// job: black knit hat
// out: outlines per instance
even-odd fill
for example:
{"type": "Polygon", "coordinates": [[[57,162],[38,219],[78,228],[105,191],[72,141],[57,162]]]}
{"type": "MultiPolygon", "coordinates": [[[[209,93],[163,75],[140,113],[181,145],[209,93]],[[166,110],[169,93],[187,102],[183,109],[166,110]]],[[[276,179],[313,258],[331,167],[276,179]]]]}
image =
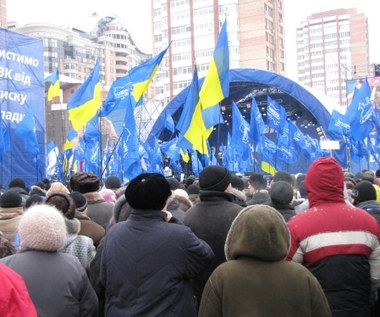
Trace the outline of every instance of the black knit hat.
{"type": "Polygon", "coordinates": [[[39,204],[43,201],[43,197],[41,195],[37,194],[32,194],[26,199],[24,208],[26,209],[33,205],[38,204],[39,204]]]}
{"type": "Polygon", "coordinates": [[[199,194],[199,189],[200,191],[199,185],[198,183],[194,183],[190,185],[186,190],[189,195],[194,194],[199,194]]]}
{"type": "Polygon", "coordinates": [[[77,211],[82,212],[87,208],[87,200],[85,196],[81,193],[76,191],[70,193],[71,198],[74,200],[75,206],[77,211]]]}
{"type": "Polygon", "coordinates": [[[0,204],[2,208],[8,208],[21,207],[22,205],[22,198],[20,194],[16,191],[12,190],[8,190],[1,196],[0,200],[0,204]]]}
{"type": "Polygon", "coordinates": [[[112,175],[107,177],[104,184],[107,189],[111,189],[113,190],[117,189],[121,187],[121,183],[120,179],[116,176],[112,176],[112,175]]]}
{"type": "Polygon", "coordinates": [[[9,184],[9,188],[15,187],[19,187],[25,189],[26,189],[26,185],[24,180],[20,178],[15,178],[11,180],[9,184]]]}
{"type": "Polygon", "coordinates": [[[180,182],[176,179],[178,178],[172,177],[166,177],[166,178],[170,185],[171,190],[175,190],[181,188],[180,182]]]}
{"type": "Polygon", "coordinates": [[[278,181],[285,181],[289,183],[290,184],[292,184],[292,176],[289,172],[285,171],[277,171],[273,177],[272,182],[273,183],[277,182],[278,181]]]}
{"type": "Polygon", "coordinates": [[[85,193],[98,191],[100,186],[100,179],[95,175],[91,173],[76,173],[71,177],[70,182],[70,187],[72,191],[77,191],[81,193],[85,193]]]}
{"type": "Polygon", "coordinates": [[[231,178],[231,183],[232,187],[237,189],[241,191],[243,191],[245,188],[245,184],[242,178],[238,176],[234,175],[232,175],[231,178]]]}
{"type": "Polygon", "coordinates": [[[363,180],[363,181],[358,182],[352,191],[351,195],[354,200],[355,203],[364,202],[362,201],[376,200],[377,197],[376,190],[373,185],[370,181],[363,180]]]}
{"type": "Polygon", "coordinates": [[[168,198],[171,194],[171,190],[170,185],[166,178],[162,174],[154,173],[144,173],[131,180],[128,185],[125,191],[125,197],[128,203],[131,207],[135,209],[146,210],[162,210],[165,205],[168,198]]]}
{"type": "Polygon", "coordinates": [[[47,196],[45,202],[49,205],[56,207],[57,209],[61,211],[64,216],[69,219],[73,219],[75,215],[75,203],[73,199],[72,199],[70,195],[62,192],[53,192],[47,196]]]}
{"type": "Polygon", "coordinates": [[[202,170],[199,176],[199,184],[201,190],[214,191],[220,191],[222,192],[226,190],[228,186],[231,182],[231,174],[227,168],[220,166],[208,166],[202,170]]]}
{"type": "Polygon", "coordinates": [[[284,205],[290,204],[293,199],[293,189],[291,185],[288,182],[284,181],[277,181],[271,185],[269,192],[273,204],[284,205]]]}

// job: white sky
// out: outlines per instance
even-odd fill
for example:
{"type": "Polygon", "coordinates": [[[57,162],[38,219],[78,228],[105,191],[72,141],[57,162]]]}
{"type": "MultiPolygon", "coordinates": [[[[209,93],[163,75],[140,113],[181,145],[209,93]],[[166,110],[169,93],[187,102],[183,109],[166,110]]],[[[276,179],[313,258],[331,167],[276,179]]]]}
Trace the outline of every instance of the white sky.
{"type": "MultiPolygon", "coordinates": [[[[8,14],[9,21],[16,21],[20,24],[36,22],[46,22],[64,26],[73,25],[87,25],[91,20],[90,16],[95,12],[108,13],[117,14],[125,23],[134,40],[140,48],[147,52],[151,52],[151,28],[150,5],[151,0],[68,0],[62,1],[40,0],[7,0],[8,14]]],[[[374,0],[284,0],[284,17],[286,32],[286,42],[287,65],[288,73],[294,75],[293,68],[295,71],[295,32],[299,22],[305,20],[307,16],[313,13],[338,8],[349,8],[356,7],[361,12],[365,13],[369,20],[370,60],[371,63],[380,63],[380,40],[376,38],[380,29],[380,0],[374,0]]],[[[96,17],[90,25],[95,25],[96,17]]]]}

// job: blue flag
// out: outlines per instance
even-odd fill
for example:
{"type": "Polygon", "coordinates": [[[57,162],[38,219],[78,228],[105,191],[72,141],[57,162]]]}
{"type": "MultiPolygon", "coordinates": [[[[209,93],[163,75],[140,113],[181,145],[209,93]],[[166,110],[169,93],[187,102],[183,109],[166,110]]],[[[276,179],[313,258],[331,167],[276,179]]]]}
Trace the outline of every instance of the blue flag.
{"type": "Polygon", "coordinates": [[[78,133],[72,128],[71,128],[68,133],[67,135],[67,139],[68,141],[72,141],[74,138],[78,136],[78,133]]]}
{"type": "Polygon", "coordinates": [[[47,145],[47,149],[46,166],[46,176],[50,179],[55,175],[57,174],[57,170],[59,151],[57,146],[54,141],[50,141],[47,145]]]}
{"type": "Polygon", "coordinates": [[[193,150],[190,150],[191,156],[192,169],[195,176],[199,176],[200,172],[203,170],[203,166],[199,158],[198,159],[198,155],[197,151],[193,150]]]}
{"type": "Polygon", "coordinates": [[[289,132],[290,136],[288,137],[291,138],[293,141],[293,145],[300,151],[302,151],[306,146],[305,135],[299,129],[292,121],[290,121],[288,122],[289,132]]]}
{"type": "Polygon", "coordinates": [[[264,135],[261,143],[259,143],[258,150],[257,152],[260,153],[262,160],[270,164],[270,165],[275,167],[276,169],[281,170],[282,166],[280,162],[277,162],[276,157],[277,153],[277,148],[276,144],[265,136],[264,135]]]}
{"type": "Polygon", "coordinates": [[[148,167],[148,172],[153,173],[159,173],[163,174],[162,163],[163,163],[161,150],[156,137],[154,137],[154,138],[151,146],[149,142],[145,142],[143,145],[145,148],[148,154],[150,163],[148,167]]]}
{"type": "Polygon", "coordinates": [[[101,159],[102,157],[100,151],[100,144],[99,140],[100,136],[99,119],[99,112],[86,124],[84,133],[83,138],[85,145],[84,154],[85,152],[85,157],[84,168],[86,172],[92,172],[97,175],[101,175],[101,159]]]}
{"type": "Polygon", "coordinates": [[[346,113],[344,116],[344,121],[351,126],[351,138],[357,141],[361,141],[365,139],[373,129],[373,124],[372,117],[374,108],[371,101],[371,90],[367,79],[367,77],[361,86],[354,95],[350,105],[349,105],[346,113]]]}
{"type": "Polygon", "coordinates": [[[243,117],[236,104],[233,100],[232,102],[232,119],[231,138],[231,142],[230,146],[236,151],[237,156],[243,160],[248,160],[250,154],[249,135],[250,127],[247,121],[243,117]]]}
{"type": "Polygon", "coordinates": [[[177,144],[178,138],[176,137],[171,140],[166,142],[162,142],[161,147],[160,145],[161,151],[161,152],[165,154],[169,159],[175,161],[179,161],[180,159],[180,148],[177,144]]]}
{"type": "Polygon", "coordinates": [[[3,125],[0,121],[0,157],[2,157],[2,156],[5,152],[10,150],[10,146],[9,129],[9,124],[4,123],[5,127],[3,130],[3,125]]]}
{"type": "Polygon", "coordinates": [[[278,132],[278,133],[282,133],[283,128],[287,118],[285,109],[279,104],[269,96],[267,98],[267,122],[268,126],[272,128],[278,132]]]}
{"type": "Polygon", "coordinates": [[[295,150],[295,146],[290,131],[290,126],[288,121],[285,121],[283,125],[283,130],[281,134],[280,134],[278,138],[277,151],[277,156],[279,160],[287,164],[293,164],[297,161],[298,155],[297,151],[295,150]]]}
{"type": "Polygon", "coordinates": [[[346,122],[345,123],[344,115],[335,110],[333,110],[330,119],[328,129],[329,132],[347,136],[350,135],[351,131],[350,125],[346,122]]]}
{"type": "Polygon", "coordinates": [[[22,139],[24,144],[25,150],[34,155],[39,155],[39,148],[37,140],[36,132],[36,128],[34,116],[32,107],[30,106],[24,116],[22,120],[17,126],[15,130],[15,134],[21,139],[22,139]]]}
{"type": "Polygon", "coordinates": [[[365,158],[368,159],[368,152],[365,143],[362,141],[356,141],[352,140],[350,146],[350,150],[351,158],[352,162],[359,164],[360,164],[360,161],[365,158]]]}
{"type": "Polygon", "coordinates": [[[261,141],[262,136],[264,132],[265,126],[262,116],[258,108],[257,103],[254,97],[252,97],[251,111],[250,122],[250,128],[249,135],[255,146],[261,141]]]}
{"type": "Polygon", "coordinates": [[[139,149],[139,144],[136,125],[134,114],[134,109],[131,103],[127,101],[127,106],[124,123],[122,135],[120,141],[119,150],[119,154],[122,158],[123,170],[123,178],[124,182],[132,179],[139,175],[142,171],[140,162],[139,149]]]}
{"type": "Polygon", "coordinates": [[[170,111],[164,110],[165,112],[165,120],[164,127],[169,131],[173,133],[174,133],[175,130],[175,126],[174,121],[172,117],[169,112],[170,111]]]}

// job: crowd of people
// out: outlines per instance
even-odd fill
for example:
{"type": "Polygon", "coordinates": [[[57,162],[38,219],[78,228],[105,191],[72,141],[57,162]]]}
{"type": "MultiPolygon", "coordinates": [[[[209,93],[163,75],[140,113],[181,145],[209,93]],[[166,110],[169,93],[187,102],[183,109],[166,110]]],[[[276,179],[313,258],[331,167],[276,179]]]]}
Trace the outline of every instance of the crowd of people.
{"type": "Polygon", "coordinates": [[[300,316],[369,317],[380,316],[380,225],[380,171],[365,170],[355,174],[345,172],[333,157],[324,157],[315,160],[305,174],[292,174],[280,170],[272,176],[252,172],[245,175],[235,175],[222,166],[208,166],[196,177],[191,175],[181,181],[175,177],[154,173],[144,173],[124,184],[114,175],[102,180],[92,173],[74,173],[67,184],[46,180],[28,188],[21,178],[12,179],[6,189],[0,189],[0,316],[74,316],[153,316],[201,317],[278,316],[300,316]]]}

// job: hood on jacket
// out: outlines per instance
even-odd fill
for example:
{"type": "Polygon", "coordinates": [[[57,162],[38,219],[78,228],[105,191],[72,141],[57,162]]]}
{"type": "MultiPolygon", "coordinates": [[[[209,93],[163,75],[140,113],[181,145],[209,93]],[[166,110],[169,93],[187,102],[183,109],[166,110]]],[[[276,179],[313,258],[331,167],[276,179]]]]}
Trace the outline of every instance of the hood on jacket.
{"type": "Polygon", "coordinates": [[[227,260],[232,260],[242,256],[252,257],[266,261],[276,261],[283,260],[287,255],[290,245],[290,235],[285,220],[278,211],[271,207],[266,205],[253,205],[242,209],[233,222],[228,233],[225,244],[225,255],[227,260]]]}
{"type": "Polygon", "coordinates": [[[305,185],[308,193],[309,205],[311,207],[323,202],[344,202],[344,183],[345,179],[343,171],[340,165],[334,158],[329,156],[316,159],[310,166],[305,178],[305,185]]]}

